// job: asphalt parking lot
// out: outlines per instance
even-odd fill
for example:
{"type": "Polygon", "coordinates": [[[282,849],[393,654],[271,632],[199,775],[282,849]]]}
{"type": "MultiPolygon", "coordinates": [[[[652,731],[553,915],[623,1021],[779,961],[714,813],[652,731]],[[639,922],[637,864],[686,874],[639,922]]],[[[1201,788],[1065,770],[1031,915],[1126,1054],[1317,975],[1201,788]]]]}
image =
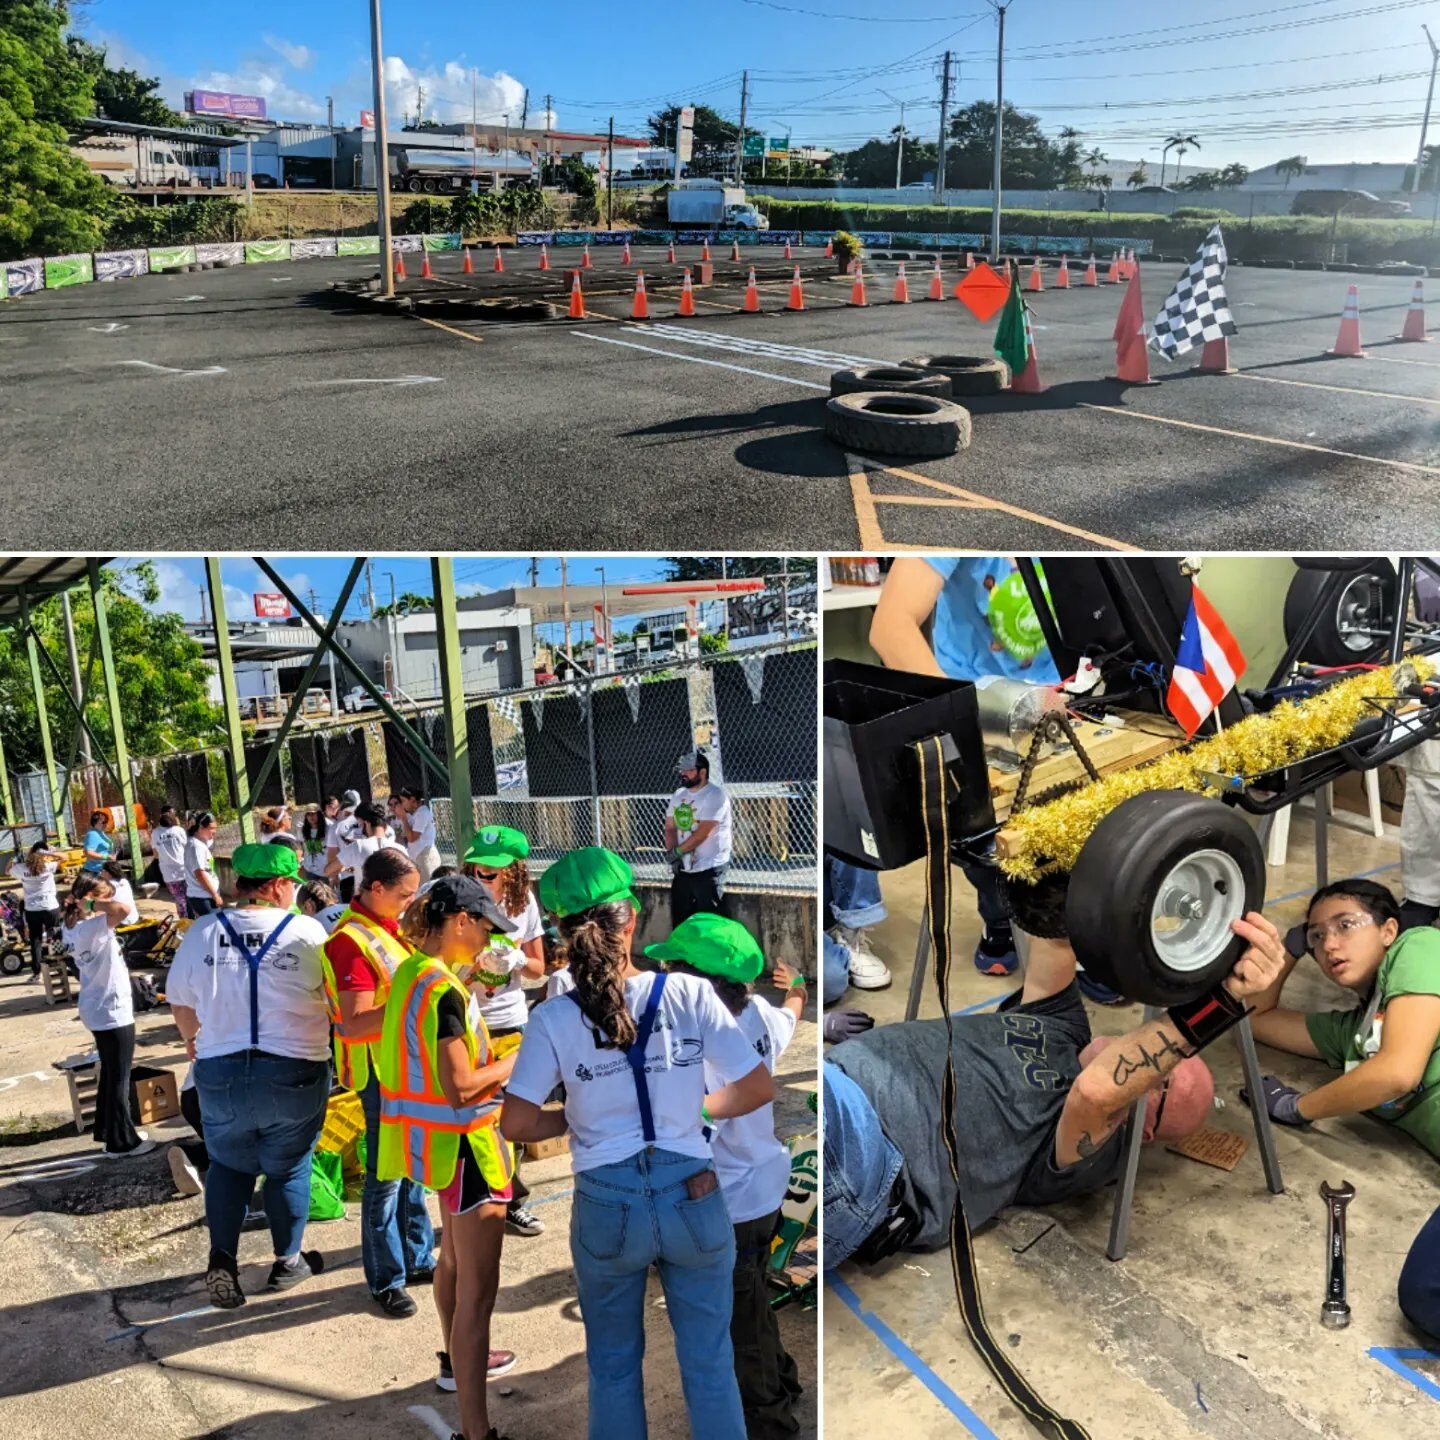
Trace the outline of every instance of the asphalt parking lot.
{"type": "MultiPolygon", "coordinates": [[[[132,546],[486,547],[549,548],[574,541],[577,521],[592,546],[996,549],[1195,546],[1291,550],[1408,548],[1429,531],[1440,461],[1440,349],[1395,342],[1412,290],[1408,278],[1232,268],[1229,294],[1241,332],[1230,348],[1237,375],[1209,376],[1155,359],[1150,389],[1108,381],[1121,288],[1050,290],[1031,298],[1044,395],[973,399],[974,445],[946,459],[899,465],[836,448],[821,433],[829,370],[942,350],[988,354],[993,333],[957,302],[925,303],[926,266],[910,264],[911,305],[889,304],[895,264],[874,265],[865,310],[850,307],[850,281],[825,274],[818,251],[805,252],[807,311],[785,313],[788,283],[767,246],[761,316],[738,314],[744,274],[718,247],[715,283],[697,291],[696,318],[676,320],[675,272],[660,249],[634,252],[652,287],[648,324],[629,319],[633,277],[607,247],[586,279],[586,320],[518,324],[392,316],[320,303],[329,282],[374,273],[374,259],[266,264],[46,292],[0,306],[0,452],[12,544],[42,549],[113,544],[117,514],[132,546]],[[1358,282],[1366,359],[1329,359],[1348,283],[1358,282]]],[[[1154,315],[1181,267],[1144,265],[1145,313],[1154,315]]],[[[459,255],[432,256],[439,290],[461,281],[459,255]]],[[[506,252],[514,280],[534,269],[539,255],[528,249],[506,252]]],[[[576,253],[552,251],[554,295],[576,253]]]]}

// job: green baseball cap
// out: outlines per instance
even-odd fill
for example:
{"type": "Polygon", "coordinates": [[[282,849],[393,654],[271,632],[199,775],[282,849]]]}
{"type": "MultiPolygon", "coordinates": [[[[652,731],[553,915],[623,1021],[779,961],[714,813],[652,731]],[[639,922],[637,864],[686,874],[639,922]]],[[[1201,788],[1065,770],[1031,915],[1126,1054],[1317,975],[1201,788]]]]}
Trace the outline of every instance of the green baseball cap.
{"type": "Polygon", "coordinates": [[[641,903],[633,891],[633,873],[630,866],[619,856],[601,847],[586,847],[569,852],[546,870],[539,883],[539,897],[543,907],[561,919],[600,904],[627,901],[639,912],[641,903]]]}
{"type": "Polygon", "coordinates": [[[743,924],[719,915],[702,912],[691,916],[674,929],[666,940],[644,947],[645,954],[654,960],[682,962],[705,973],[746,984],[752,983],[764,969],[764,956],[760,946],[743,924]]]}
{"type": "Polygon", "coordinates": [[[463,859],[463,863],[496,868],[504,868],[517,860],[527,859],[530,851],[529,843],[525,835],[517,829],[503,826],[485,826],[477,833],[463,859]]]}
{"type": "Polygon", "coordinates": [[[281,878],[296,879],[299,873],[298,857],[294,849],[284,844],[260,843],[240,845],[231,856],[234,873],[240,878],[254,880],[281,878]]]}

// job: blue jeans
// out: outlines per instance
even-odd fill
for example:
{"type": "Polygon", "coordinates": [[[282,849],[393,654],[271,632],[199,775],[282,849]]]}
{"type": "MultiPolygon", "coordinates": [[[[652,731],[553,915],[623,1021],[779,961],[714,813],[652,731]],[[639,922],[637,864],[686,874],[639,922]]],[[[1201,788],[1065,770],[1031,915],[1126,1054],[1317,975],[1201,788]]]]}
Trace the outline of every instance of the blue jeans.
{"type": "Polygon", "coordinates": [[[1398,1284],[1398,1299],[1401,1310],[1410,1322],[1426,1334],[1433,1344],[1440,1344],[1440,1207],[1422,1227],[1413,1243],[1402,1268],[1398,1284]]]}
{"type": "Polygon", "coordinates": [[[693,1440],[745,1440],[746,1432],[730,1336],[736,1250],[733,1230],[720,1188],[697,1200],[689,1198],[685,1182],[691,1175],[712,1170],[708,1163],[651,1146],[622,1162],[577,1173],[570,1239],[587,1347],[589,1440],[647,1440],[643,1385],[645,1291],[649,1266],[656,1264],[666,1299],[693,1440]]]}
{"type": "Polygon", "coordinates": [[[888,917],[881,893],[878,873],[833,859],[829,861],[827,903],[837,923],[851,929],[858,929],[879,924],[888,917]]]}
{"type": "Polygon", "coordinates": [[[289,1257],[299,1252],[309,1209],[312,1153],[323,1124],[329,1088],[329,1063],[283,1057],[255,1049],[196,1061],[194,1074],[210,1159],[205,1188],[206,1215],[212,1248],[236,1257],[243,1222],[257,1176],[265,1175],[264,1201],[277,1257],[289,1257]]]}
{"type": "Polygon", "coordinates": [[[904,1158],[883,1132],[873,1107],[859,1085],[835,1066],[826,1063],[823,1070],[824,1125],[822,1194],[825,1268],[833,1269],[850,1256],[878,1226],[885,1214],[892,1188],[904,1158]]]}
{"type": "Polygon", "coordinates": [[[423,1186],[413,1180],[377,1181],[376,1172],[379,1143],[379,1083],[373,1071],[360,1095],[365,1120],[366,1158],[361,1207],[362,1262],[367,1283],[373,1295],[404,1285],[407,1272],[434,1269],[434,1235],[423,1186]]]}
{"type": "Polygon", "coordinates": [[[822,936],[822,1005],[828,1007],[841,999],[849,986],[849,950],[826,931],[822,936]]]}

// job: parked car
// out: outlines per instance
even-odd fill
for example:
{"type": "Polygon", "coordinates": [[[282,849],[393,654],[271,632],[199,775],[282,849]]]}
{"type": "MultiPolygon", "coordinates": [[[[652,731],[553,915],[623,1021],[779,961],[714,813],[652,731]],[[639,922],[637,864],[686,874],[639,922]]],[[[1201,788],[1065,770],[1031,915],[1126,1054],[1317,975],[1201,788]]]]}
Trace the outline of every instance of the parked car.
{"type": "Polygon", "coordinates": [[[1297,192],[1291,210],[1292,215],[1330,216],[1340,214],[1354,218],[1378,218],[1404,216],[1412,213],[1412,206],[1407,202],[1382,200],[1369,191],[1342,189],[1338,190],[1308,190],[1297,192]]]}
{"type": "MultiPolygon", "coordinates": [[[[341,710],[347,713],[355,713],[372,707],[373,702],[362,686],[355,685],[341,697],[341,710]]],[[[382,689],[380,693],[387,703],[392,701],[391,693],[386,689],[382,689]]]]}

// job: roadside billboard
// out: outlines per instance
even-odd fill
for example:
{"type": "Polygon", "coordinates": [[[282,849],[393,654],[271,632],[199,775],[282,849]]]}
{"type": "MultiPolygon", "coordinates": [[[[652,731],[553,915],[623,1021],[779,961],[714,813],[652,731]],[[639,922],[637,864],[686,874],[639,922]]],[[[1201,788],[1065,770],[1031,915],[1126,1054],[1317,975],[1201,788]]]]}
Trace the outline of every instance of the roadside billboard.
{"type": "Polygon", "coordinates": [[[194,90],[185,94],[185,108],[191,114],[257,119],[267,119],[266,101],[262,97],[204,90],[194,90]]]}
{"type": "Polygon", "coordinates": [[[253,593],[254,610],[257,618],[266,619],[287,619],[292,617],[291,606],[282,593],[253,593]]]}

